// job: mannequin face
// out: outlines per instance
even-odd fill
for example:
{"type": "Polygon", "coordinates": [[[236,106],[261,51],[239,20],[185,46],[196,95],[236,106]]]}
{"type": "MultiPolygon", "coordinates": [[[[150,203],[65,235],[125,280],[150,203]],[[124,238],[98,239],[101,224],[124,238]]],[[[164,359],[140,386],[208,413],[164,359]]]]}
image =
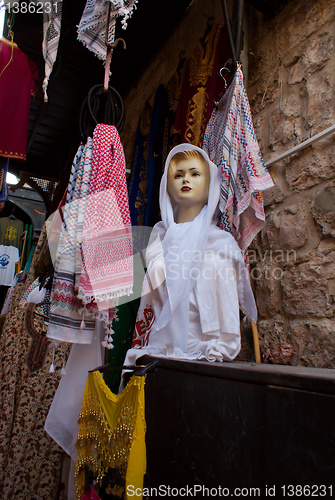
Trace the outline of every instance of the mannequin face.
{"type": "Polygon", "coordinates": [[[170,167],[167,186],[170,197],[177,205],[188,207],[195,205],[203,205],[207,204],[208,198],[210,179],[209,166],[197,158],[192,158],[188,159],[183,159],[177,162],[176,165],[170,167]]]}

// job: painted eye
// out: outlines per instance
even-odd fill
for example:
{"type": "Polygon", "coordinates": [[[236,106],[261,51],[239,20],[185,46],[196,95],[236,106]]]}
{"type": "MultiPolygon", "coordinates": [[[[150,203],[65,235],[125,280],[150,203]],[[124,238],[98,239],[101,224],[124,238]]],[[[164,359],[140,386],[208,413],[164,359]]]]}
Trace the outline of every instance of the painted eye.
{"type": "Polygon", "coordinates": [[[183,176],[180,174],[176,174],[175,177],[175,179],[180,178],[183,176]]]}
{"type": "Polygon", "coordinates": [[[197,172],[195,172],[191,175],[194,176],[199,176],[201,175],[197,172]]]}

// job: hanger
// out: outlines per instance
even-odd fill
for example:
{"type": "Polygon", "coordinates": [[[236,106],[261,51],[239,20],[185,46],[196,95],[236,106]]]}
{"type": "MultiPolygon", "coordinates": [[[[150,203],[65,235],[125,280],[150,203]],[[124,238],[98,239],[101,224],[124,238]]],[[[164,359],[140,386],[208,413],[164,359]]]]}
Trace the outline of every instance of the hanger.
{"type": "Polygon", "coordinates": [[[113,370],[126,370],[133,371],[136,376],[142,376],[149,372],[150,371],[157,365],[158,361],[159,360],[155,360],[147,365],[130,365],[116,366],[112,366],[108,363],[105,364],[101,366],[91,370],[89,370],[89,374],[95,371],[103,372],[113,370]]]}
{"type": "Polygon", "coordinates": [[[9,219],[14,220],[16,220],[16,216],[14,215],[15,209],[15,207],[14,207],[10,215],[9,214],[9,219]]]}

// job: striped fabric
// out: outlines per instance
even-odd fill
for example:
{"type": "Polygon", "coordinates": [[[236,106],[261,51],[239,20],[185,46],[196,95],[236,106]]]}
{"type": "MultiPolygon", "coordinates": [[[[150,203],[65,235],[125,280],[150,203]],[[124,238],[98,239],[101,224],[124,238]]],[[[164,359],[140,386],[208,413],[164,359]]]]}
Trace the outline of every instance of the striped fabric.
{"type": "Polygon", "coordinates": [[[47,89],[50,77],[57,54],[61,30],[62,8],[62,4],[63,0],[57,0],[52,2],[48,2],[47,8],[44,9],[43,14],[43,37],[42,50],[45,63],[45,77],[42,86],[44,93],[44,102],[48,101],[47,89]]]}
{"type": "Polygon", "coordinates": [[[92,157],[92,138],[88,138],[86,145],[80,146],[73,162],[69,183],[66,204],[63,210],[64,223],[62,227],[55,265],[55,270],[52,293],[51,310],[48,331],[48,337],[54,340],[79,343],[90,343],[93,337],[95,326],[95,320],[91,316],[83,321],[85,310],[83,304],[77,295],[76,284],[79,280],[82,265],[80,247],[83,222],[90,182],[92,157]]]}
{"type": "Polygon", "coordinates": [[[242,250],[246,249],[257,234],[263,227],[265,219],[263,199],[261,191],[269,188],[274,185],[270,175],[265,166],[258,144],[253,125],[249,102],[244,86],[242,69],[238,67],[231,85],[214,110],[205,131],[203,146],[209,157],[221,170],[221,190],[219,206],[220,212],[220,224],[221,228],[233,234],[242,250]]]}

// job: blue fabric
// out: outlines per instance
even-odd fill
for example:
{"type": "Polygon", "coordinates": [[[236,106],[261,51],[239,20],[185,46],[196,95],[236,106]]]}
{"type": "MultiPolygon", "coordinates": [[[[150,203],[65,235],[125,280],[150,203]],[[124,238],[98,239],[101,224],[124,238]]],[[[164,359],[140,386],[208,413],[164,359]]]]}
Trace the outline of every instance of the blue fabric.
{"type": "Polygon", "coordinates": [[[0,202],[4,202],[8,200],[8,188],[6,180],[6,178],[8,170],[8,166],[9,162],[8,158],[2,158],[1,156],[0,161],[0,202]]]}

